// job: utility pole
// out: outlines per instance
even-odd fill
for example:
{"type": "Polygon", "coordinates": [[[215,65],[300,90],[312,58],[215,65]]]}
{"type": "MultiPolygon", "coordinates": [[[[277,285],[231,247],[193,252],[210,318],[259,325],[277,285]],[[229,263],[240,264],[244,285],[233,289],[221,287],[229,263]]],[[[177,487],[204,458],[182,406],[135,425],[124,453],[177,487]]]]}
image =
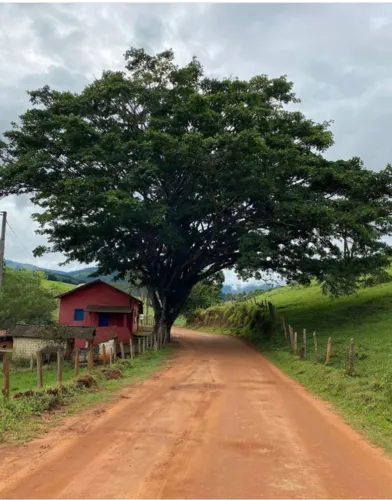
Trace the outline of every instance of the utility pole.
{"type": "Polygon", "coordinates": [[[6,228],[7,216],[7,212],[4,211],[0,213],[2,216],[2,221],[0,237],[0,292],[1,294],[3,284],[4,274],[4,264],[5,242],[5,236],[6,228]]]}

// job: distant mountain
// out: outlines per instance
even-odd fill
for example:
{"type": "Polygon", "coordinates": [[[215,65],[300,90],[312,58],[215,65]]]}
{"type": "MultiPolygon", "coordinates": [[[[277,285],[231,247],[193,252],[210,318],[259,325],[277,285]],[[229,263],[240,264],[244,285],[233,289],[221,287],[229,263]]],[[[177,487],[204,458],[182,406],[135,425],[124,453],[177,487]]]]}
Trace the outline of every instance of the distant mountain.
{"type": "Polygon", "coordinates": [[[264,283],[243,283],[245,284],[232,285],[228,284],[224,284],[222,288],[222,293],[226,294],[229,293],[250,292],[254,290],[268,290],[275,287],[273,285],[269,285],[264,283]]]}

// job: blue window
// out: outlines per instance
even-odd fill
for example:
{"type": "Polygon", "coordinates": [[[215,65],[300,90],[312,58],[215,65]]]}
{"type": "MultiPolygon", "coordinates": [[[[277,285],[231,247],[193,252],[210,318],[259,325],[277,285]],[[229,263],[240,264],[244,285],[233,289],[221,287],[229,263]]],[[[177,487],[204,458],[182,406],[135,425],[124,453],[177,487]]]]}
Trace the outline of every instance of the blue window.
{"type": "Polygon", "coordinates": [[[109,326],[109,315],[104,313],[99,313],[98,320],[98,326],[100,327],[104,327],[109,326]]]}
{"type": "Polygon", "coordinates": [[[84,310],[82,309],[75,309],[74,312],[74,321],[83,321],[84,319],[84,310]]]}

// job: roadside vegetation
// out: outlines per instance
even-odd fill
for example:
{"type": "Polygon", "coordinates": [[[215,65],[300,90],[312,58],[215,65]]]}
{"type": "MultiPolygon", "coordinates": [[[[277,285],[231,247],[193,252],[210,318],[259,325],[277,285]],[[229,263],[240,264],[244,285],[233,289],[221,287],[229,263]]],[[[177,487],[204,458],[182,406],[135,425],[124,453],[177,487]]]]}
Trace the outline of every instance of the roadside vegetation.
{"type": "Polygon", "coordinates": [[[314,284],[308,287],[285,286],[259,295],[255,301],[267,300],[275,305],[277,314],[284,317],[298,334],[298,348],[302,346],[303,327],[307,329],[307,360],[301,360],[292,354],[290,344],[286,342],[280,322],[273,323],[266,312],[250,301],[231,305],[221,306],[198,312],[191,323],[201,329],[208,331],[233,334],[249,340],[280,368],[313,392],[331,403],[354,428],[364,433],[371,441],[382,446],[392,455],[392,283],[386,283],[370,288],[360,288],[355,295],[347,296],[332,300],[321,293],[320,287],[314,284]],[[355,341],[355,376],[346,375],[349,341],[352,336],[355,341]],[[329,366],[324,366],[328,337],[332,337],[332,353],[329,366]],[[319,363],[314,365],[314,349],[312,333],[317,332],[319,363]]]}
{"type": "Polygon", "coordinates": [[[170,346],[156,351],[148,351],[144,354],[132,360],[120,360],[105,369],[97,367],[88,375],[86,368],[80,368],[79,379],[73,380],[73,366],[67,363],[64,364],[62,387],[58,387],[56,380],[56,365],[46,365],[44,371],[44,389],[35,392],[36,382],[36,373],[26,368],[20,368],[11,374],[11,396],[9,400],[2,399],[0,405],[0,442],[6,442],[10,441],[23,442],[33,438],[46,431],[62,417],[86,407],[116,397],[116,390],[124,386],[128,386],[147,377],[152,373],[163,366],[172,352],[170,346]]]}

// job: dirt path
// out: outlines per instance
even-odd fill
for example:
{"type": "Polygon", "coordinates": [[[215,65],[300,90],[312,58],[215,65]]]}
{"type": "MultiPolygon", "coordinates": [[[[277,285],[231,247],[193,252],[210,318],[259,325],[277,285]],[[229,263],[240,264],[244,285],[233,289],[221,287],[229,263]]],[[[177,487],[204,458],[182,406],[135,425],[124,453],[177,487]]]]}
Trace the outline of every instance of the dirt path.
{"type": "Polygon", "coordinates": [[[4,447],[0,456],[0,498],[308,498],[392,498],[392,463],[378,450],[369,445],[329,410],[325,404],[307,394],[303,388],[283,375],[259,354],[233,338],[176,329],[175,334],[183,346],[169,368],[147,381],[125,391],[121,400],[72,418],[67,424],[25,447],[4,447]]]}

